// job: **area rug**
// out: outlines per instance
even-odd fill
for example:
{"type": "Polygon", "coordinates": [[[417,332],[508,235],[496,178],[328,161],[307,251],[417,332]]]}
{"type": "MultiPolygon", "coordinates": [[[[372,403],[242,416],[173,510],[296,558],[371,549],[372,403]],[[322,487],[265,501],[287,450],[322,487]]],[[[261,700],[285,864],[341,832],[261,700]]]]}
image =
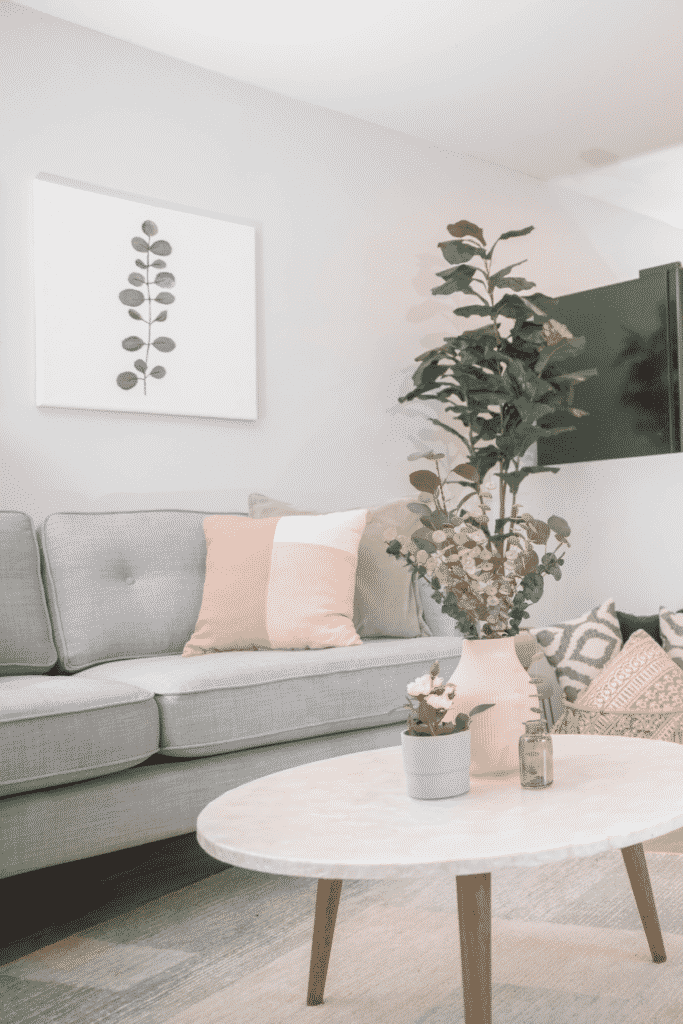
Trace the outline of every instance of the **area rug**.
{"type": "MultiPolygon", "coordinates": [[[[309,1008],[305,1005],[316,881],[233,868],[187,886],[0,967],[0,1015],[4,1024],[313,1024],[456,1024],[464,1022],[455,884],[429,881],[344,881],[323,1005],[309,1008]]],[[[506,868],[492,873],[492,932],[493,1018],[496,1024],[675,1024],[683,1022],[683,859],[680,854],[645,852],[667,954],[666,963],[653,964],[619,850],[536,868],[506,868]]]]}

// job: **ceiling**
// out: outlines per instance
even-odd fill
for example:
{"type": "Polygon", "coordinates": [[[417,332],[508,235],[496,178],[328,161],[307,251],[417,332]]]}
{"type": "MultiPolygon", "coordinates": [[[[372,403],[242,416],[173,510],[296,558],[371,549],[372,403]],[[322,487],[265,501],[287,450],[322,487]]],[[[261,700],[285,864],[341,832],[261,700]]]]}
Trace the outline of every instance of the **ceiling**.
{"type": "Polygon", "coordinates": [[[225,75],[426,140],[444,150],[474,157],[543,180],[549,180],[683,228],[683,7],[675,0],[345,0],[338,4],[316,0],[41,0],[22,5],[225,75]]]}

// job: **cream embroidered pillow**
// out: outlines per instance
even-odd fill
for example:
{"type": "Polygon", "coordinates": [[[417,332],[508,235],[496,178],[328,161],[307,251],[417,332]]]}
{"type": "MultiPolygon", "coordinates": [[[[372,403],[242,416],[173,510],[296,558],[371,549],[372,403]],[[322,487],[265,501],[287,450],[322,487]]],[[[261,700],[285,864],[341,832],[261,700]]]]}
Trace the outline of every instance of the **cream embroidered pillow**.
{"type": "MultiPolygon", "coordinates": [[[[396,526],[399,533],[409,536],[421,526],[419,515],[406,508],[411,499],[402,499],[368,510],[367,524],[360,541],[356,573],[353,618],[356,629],[361,638],[380,637],[412,638],[432,633],[425,621],[421,597],[406,565],[387,553],[383,534],[388,526],[396,526]]],[[[301,511],[288,504],[257,493],[249,494],[249,514],[252,518],[310,515],[317,513],[301,511]]]]}
{"type": "Polygon", "coordinates": [[[645,630],[637,630],[629,639],[621,651],[599,674],[575,702],[577,706],[591,706],[609,710],[674,710],[680,707],[683,712],[683,671],[645,630]]]}
{"type": "Polygon", "coordinates": [[[203,522],[207,548],[206,571],[202,602],[195,630],[182,651],[184,657],[214,652],[254,649],[315,649],[358,645],[362,643],[354,627],[352,617],[358,546],[367,520],[366,509],[325,515],[289,516],[256,520],[241,516],[217,515],[206,517],[203,522]]]}
{"type": "MultiPolygon", "coordinates": [[[[645,630],[637,630],[629,639],[621,651],[599,674],[576,700],[575,707],[598,708],[604,711],[673,712],[680,708],[680,714],[648,721],[626,715],[599,715],[591,721],[591,732],[608,735],[642,736],[673,741],[675,732],[683,728],[683,671],[645,630]]],[[[566,732],[566,723],[562,719],[553,731],[566,732]]]]}
{"type": "Polygon", "coordinates": [[[607,599],[603,604],[580,617],[560,624],[538,628],[527,627],[527,631],[537,640],[551,665],[555,668],[560,687],[571,686],[580,690],[588,686],[608,663],[624,647],[614,599],[607,599]]]}

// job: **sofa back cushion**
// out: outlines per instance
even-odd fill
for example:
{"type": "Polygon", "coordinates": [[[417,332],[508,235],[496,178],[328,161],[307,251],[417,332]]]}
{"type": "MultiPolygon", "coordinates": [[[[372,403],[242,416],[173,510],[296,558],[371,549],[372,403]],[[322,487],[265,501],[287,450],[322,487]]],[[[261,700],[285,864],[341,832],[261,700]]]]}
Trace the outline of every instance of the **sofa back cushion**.
{"type": "Polygon", "coordinates": [[[194,630],[202,599],[206,558],[206,545],[202,523],[208,512],[179,510],[146,510],[127,512],[81,513],[56,513],[47,517],[37,534],[43,553],[46,591],[60,667],[64,672],[74,672],[109,661],[179,654],[194,630]]]}
{"type": "Polygon", "coordinates": [[[56,664],[57,656],[41,576],[39,551],[33,522],[26,513],[18,511],[1,511],[0,516],[0,676],[17,675],[36,675],[46,673],[56,664]]]}

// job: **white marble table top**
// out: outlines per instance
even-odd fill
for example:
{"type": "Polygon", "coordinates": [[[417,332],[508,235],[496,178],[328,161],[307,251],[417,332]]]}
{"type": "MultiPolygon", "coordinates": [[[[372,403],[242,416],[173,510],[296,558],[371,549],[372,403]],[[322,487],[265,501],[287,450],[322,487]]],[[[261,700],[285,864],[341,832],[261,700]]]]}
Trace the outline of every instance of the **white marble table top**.
{"type": "Polygon", "coordinates": [[[208,804],[198,817],[197,838],[203,849],[215,858],[236,866],[277,874],[331,879],[390,878],[481,873],[505,866],[531,866],[618,849],[683,828],[683,746],[669,742],[635,738],[555,735],[553,739],[554,783],[543,790],[522,789],[518,772],[497,778],[472,778],[469,793],[441,800],[417,800],[407,796],[401,746],[348,754],[284,770],[236,787],[208,804]]]}

